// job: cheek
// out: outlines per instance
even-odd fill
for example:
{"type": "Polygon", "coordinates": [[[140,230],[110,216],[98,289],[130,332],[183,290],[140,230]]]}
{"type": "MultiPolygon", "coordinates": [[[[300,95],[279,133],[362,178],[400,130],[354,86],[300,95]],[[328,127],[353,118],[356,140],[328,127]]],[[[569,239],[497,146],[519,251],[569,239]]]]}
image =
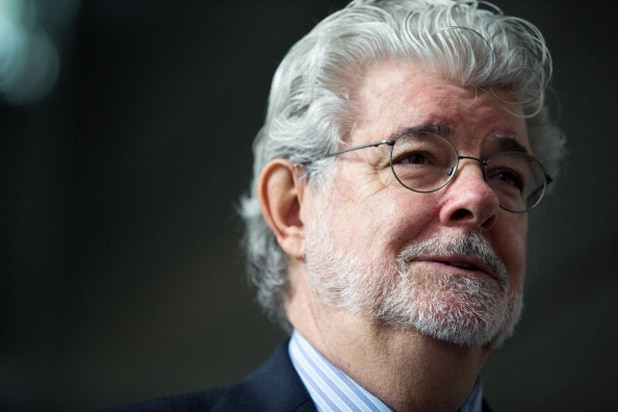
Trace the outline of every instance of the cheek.
{"type": "Polygon", "coordinates": [[[436,203],[427,198],[422,198],[418,195],[405,189],[398,191],[396,185],[394,189],[401,193],[388,196],[377,196],[363,205],[364,209],[360,215],[356,227],[363,226],[363,230],[356,230],[352,239],[359,247],[358,252],[375,261],[393,263],[402,250],[408,247],[417,240],[427,238],[433,234],[436,229],[437,213],[431,212],[436,209],[436,203]]]}
{"type": "Polygon", "coordinates": [[[434,194],[420,194],[395,186],[394,189],[398,191],[397,196],[393,196],[391,201],[382,205],[382,209],[381,213],[388,219],[390,231],[389,241],[394,243],[398,253],[412,242],[425,239],[435,234],[439,229],[439,209],[437,201],[434,194]]]}
{"type": "Polygon", "coordinates": [[[525,218],[522,221],[510,226],[510,230],[504,227],[501,232],[502,240],[500,246],[500,254],[506,265],[509,272],[509,280],[512,292],[520,292],[523,288],[526,269],[526,254],[527,222],[525,218]]]}

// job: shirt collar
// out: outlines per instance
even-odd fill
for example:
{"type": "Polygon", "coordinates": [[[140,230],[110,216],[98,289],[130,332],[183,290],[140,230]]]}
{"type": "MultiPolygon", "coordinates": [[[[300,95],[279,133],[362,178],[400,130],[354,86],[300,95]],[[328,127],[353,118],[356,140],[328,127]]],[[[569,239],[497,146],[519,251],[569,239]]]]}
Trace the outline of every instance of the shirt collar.
{"type": "MultiPolygon", "coordinates": [[[[294,367],[302,380],[316,406],[318,411],[380,411],[389,412],[393,410],[357,383],[323,356],[298,332],[293,331],[288,348],[289,354],[294,367]]],[[[459,412],[481,412],[483,392],[482,383],[479,377],[472,392],[459,412]]]]}

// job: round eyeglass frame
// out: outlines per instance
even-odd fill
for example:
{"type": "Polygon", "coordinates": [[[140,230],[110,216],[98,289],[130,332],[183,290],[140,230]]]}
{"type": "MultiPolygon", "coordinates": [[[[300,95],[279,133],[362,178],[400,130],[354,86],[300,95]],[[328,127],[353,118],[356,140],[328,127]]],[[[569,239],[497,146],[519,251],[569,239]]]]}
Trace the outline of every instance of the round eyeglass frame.
{"type": "MultiPolygon", "coordinates": [[[[417,193],[431,193],[439,190],[448,185],[453,179],[459,169],[459,161],[463,159],[469,159],[478,161],[482,171],[484,181],[487,182],[486,168],[493,156],[509,153],[508,151],[497,152],[491,155],[486,159],[482,159],[470,156],[460,155],[455,146],[447,139],[442,136],[436,134],[423,132],[422,135],[431,135],[440,138],[451,147],[455,155],[456,164],[452,165],[452,171],[448,173],[448,178],[441,184],[438,187],[427,190],[414,189],[403,183],[395,171],[393,161],[393,150],[397,141],[404,136],[400,136],[394,139],[384,139],[344,149],[322,156],[321,159],[333,157],[350,152],[372,147],[378,147],[382,145],[387,145],[391,146],[389,157],[390,168],[395,178],[404,188],[417,193]]],[[[527,153],[514,151],[514,153],[527,156],[533,162],[539,166],[544,176],[544,180],[542,186],[534,190],[531,194],[541,191],[534,203],[523,210],[517,210],[511,209],[499,203],[499,205],[502,209],[512,213],[525,213],[536,207],[541,201],[549,184],[553,181],[552,177],[546,173],[545,169],[540,161],[527,153]]],[[[494,191],[495,189],[489,185],[494,191]]]]}

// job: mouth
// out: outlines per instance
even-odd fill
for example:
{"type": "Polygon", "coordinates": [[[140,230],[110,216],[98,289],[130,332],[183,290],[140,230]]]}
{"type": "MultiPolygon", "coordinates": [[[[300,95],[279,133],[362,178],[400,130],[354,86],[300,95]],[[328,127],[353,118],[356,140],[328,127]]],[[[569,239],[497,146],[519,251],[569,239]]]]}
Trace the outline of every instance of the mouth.
{"type": "Polygon", "coordinates": [[[455,236],[439,237],[435,236],[423,241],[418,242],[407,247],[398,256],[399,262],[404,265],[417,263],[421,265],[426,265],[429,270],[459,276],[492,279],[503,287],[507,287],[508,275],[507,268],[487,240],[479,235],[471,234],[464,234],[455,236]]]}
{"type": "Polygon", "coordinates": [[[473,270],[477,271],[480,269],[479,268],[473,265],[461,262],[442,262],[447,265],[456,267],[468,270],[473,270]]]}
{"type": "Polygon", "coordinates": [[[473,257],[454,256],[452,257],[436,257],[421,259],[427,262],[449,266],[455,268],[468,272],[474,272],[480,274],[484,274],[490,277],[490,278],[498,280],[495,272],[482,261],[473,257]]]}

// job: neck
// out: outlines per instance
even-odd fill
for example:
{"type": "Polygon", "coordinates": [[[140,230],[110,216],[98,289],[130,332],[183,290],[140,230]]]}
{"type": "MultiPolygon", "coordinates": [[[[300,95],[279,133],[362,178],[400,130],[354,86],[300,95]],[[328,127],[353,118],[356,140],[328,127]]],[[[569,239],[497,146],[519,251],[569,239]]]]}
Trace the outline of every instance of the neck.
{"type": "Polygon", "coordinates": [[[488,354],[488,350],[480,347],[464,347],[437,341],[413,331],[395,330],[380,324],[373,320],[324,306],[313,297],[295,289],[286,304],[290,320],[297,330],[325,357],[349,376],[392,408],[400,412],[411,411],[456,411],[461,407],[473,389],[480,370],[488,354]]]}

